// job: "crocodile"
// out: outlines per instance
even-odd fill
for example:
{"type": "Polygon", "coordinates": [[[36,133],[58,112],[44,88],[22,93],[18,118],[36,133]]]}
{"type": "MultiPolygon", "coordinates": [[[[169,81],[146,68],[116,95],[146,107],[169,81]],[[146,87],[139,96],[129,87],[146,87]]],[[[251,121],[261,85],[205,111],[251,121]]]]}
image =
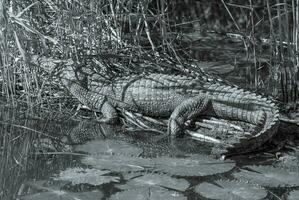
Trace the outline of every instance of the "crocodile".
{"type": "MultiPolygon", "coordinates": [[[[279,110],[274,102],[253,92],[247,91],[236,86],[227,84],[221,81],[204,79],[198,76],[196,77],[189,75],[178,75],[155,73],[120,77],[108,83],[98,82],[91,78],[87,88],[82,86],[78,81],[80,74],[72,61],[68,61],[60,71],[59,76],[61,81],[68,91],[83,104],[94,110],[102,113],[102,118],[98,121],[108,123],[115,123],[118,118],[118,114],[117,109],[123,109],[154,117],[169,117],[167,131],[168,135],[179,136],[183,135],[186,120],[193,120],[197,117],[203,115],[208,115],[225,119],[243,121],[256,125],[254,132],[239,139],[232,146],[228,147],[224,154],[244,153],[253,151],[271,138],[276,133],[279,122],[279,110]]],[[[49,62],[42,62],[40,58],[38,64],[44,68],[48,69],[49,62]]]]}

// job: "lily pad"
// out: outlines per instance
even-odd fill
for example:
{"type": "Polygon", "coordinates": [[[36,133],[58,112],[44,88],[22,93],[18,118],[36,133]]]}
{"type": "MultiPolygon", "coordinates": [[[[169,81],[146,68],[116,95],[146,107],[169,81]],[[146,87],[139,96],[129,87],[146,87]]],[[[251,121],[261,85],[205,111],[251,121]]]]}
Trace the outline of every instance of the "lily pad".
{"type": "Polygon", "coordinates": [[[286,154],[284,155],[279,158],[279,162],[277,162],[273,165],[276,167],[287,169],[293,171],[298,171],[299,173],[299,160],[298,155],[290,155],[286,154]]]}
{"type": "Polygon", "coordinates": [[[287,198],[287,200],[298,200],[299,196],[299,190],[294,191],[290,192],[287,198]]]}
{"type": "Polygon", "coordinates": [[[132,156],[136,156],[140,155],[143,151],[142,149],[137,147],[132,144],[125,142],[126,141],[116,140],[107,139],[105,140],[96,140],[88,142],[82,145],[78,145],[75,150],[77,151],[81,151],[89,153],[91,155],[104,155],[102,154],[109,155],[119,155],[132,156]]]}
{"type": "Polygon", "coordinates": [[[59,177],[53,179],[58,180],[69,181],[73,184],[71,185],[84,184],[88,184],[96,186],[99,185],[111,182],[119,182],[119,177],[111,176],[104,176],[111,171],[105,170],[92,169],[74,168],[69,168],[64,171],[60,172],[59,177]]]}
{"type": "Polygon", "coordinates": [[[166,189],[154,187],[149,187],[151,188],[134,189],[126,190],[115,194],[110,197],[111,200],[133,200],[131,199],[138,200],[162,200],[166,199],[177,200],[187,200],[187,197],[180,193],[175,191],[171,191],[166,189]]]}
{"type": "Polygon", "coordinates": [[[32,194],[23,196],[19,199],[24,200],[77,200],[81,199],[88,200],[102,199],[104,195],[103,194],[103,193],[98,191],[84,192],[76,193],[63,191],[61,190],[52,190],[54,191],[49,191],[40,193],[32,194]]]}
{"type": "Polygon", "coordinates": [[[118,188],[126,190],[131,189],[136,189],[140,187],[142,188],[145,187],[155,187],[168,188],[181,191],[185,191],[189,186],[189,182],[184,179],[180,178],[173,178],[167,175],[163,174],[156,174],[150,173],[152,174],[147,174],[130,179],[126,184],[117,186],[118,188]]]}
{"type": "Polygon", "coordinates": [[[235,182],[219,180],[214,183],[215,184],[205,182],[195,187],[195,191],[201,195],[207,198],[215,199],[220,200],[224,199],[253,200],[257,200],[265,198],[267,195],[267,191],[262,188],[241,182],[235,182]]]}
{"type": "Polygon", "coordinates": [[[166,156],[155,158],[154,157],[153,161],[156,165],[157,170],[160,171],[171,174],[171,175],[190,176],[204,176],[211,175],[219,173],[223,173],[229,171],[234,168],[235,164],[235,162],[231,160],[222,161],[214,158],[203,155],[196,154],[186,158],[166,157],[166,156]]]}
{"type": "Polygon", "coordinates": [[[25,194],[20,196],[20,200],[77,200],[82,199],[87,200],[102,199],[104,195],[103,194],[102,192],[97,190],[85,192],[73,192],[62,190],[61,191],[61,187],[65,184],[61,181],[52,181],[41,180],[37,181],[29,181],[25,183],[26,187],[29,187],[30,194],[25,193],[25,194]]]}
{"type": "Polygon", "coordinates": [[[253,183],[256,183],[262,186],[271,187],[288,187],[288,186],[292,187],[299,186],[299,172],[295,172],[287,170],[288,169],[277,168],[270,166],[251,166],[247,169],[249,170],[243,169],[240,170],[242,171],[233,174],[234,177],[238,179],[243,180],[249,181],[253,183]]]}
{"type": "Polygon", "coordinates": [[[134,157],[116,156],[110,156],[104,155],[102,156],[88,156],[82,159],[82,163],[84,164],[93,166],[94,168],[101,169],[107,169],[116,172],[123,172],[140,171],[149,169],[153,168],[153,164],[150,159],[146,159],[138,157],[134,157]]]}

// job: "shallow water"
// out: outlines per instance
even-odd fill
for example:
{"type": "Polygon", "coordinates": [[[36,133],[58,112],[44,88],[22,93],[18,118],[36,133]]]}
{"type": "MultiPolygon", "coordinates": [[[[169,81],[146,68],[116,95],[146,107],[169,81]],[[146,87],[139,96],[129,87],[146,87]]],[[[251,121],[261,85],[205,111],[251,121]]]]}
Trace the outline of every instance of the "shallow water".
{"type": "Polygon", "coordinates": [[[295,147],[292,151],[282,154],[278,157],[263,153],[240,156],[221,161],[209,155],[209,150],[205,145],[187,138],[170,140],[166,137],[161,139],[160,135],[151,132],[137,131],[127,132],[120,126],[100,125],[89,120],[79,120],[81,121],[63,119],[58,122],[50,118],[34,119],[29,117],[25,110],[2,108],[0,128],[1,132],[1,147],[0,195],[1,199],[20,199],[24,200],[45,199],[146,199],[283,199],[298,199],[299,179],[299,148],[295,147]],[[96,138],[83,144],[66,146],[59,143],[59,140],[67,141],[65,136],[73,133],[96,135],[96,138]],[[49,135],[60,140],[49,139],[49,135]]]}

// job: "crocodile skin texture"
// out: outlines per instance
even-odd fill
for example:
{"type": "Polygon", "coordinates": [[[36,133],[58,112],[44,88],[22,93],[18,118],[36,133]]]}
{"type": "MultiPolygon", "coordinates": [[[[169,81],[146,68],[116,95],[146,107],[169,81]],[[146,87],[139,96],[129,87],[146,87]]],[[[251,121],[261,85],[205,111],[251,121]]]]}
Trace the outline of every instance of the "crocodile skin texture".
{"type": "Polygon", "coordinates": [[[108,117],[111,112],[115,118],[115,108],[124,109],[141,113],[150,116],[170,116],[168,127],[168,133],[172,135],[180,135],[184,126],[184,122],[189,119],[192,119],[200,115],[209,115],[221,118],[243,121],[257,125],[256,131],[251,134],[252,138],[242,138],[234,145],[243,151],[251,151],[269,139],[276,131],[278,121],[279,113],[274,103],[267,99],[253,93],[234,86],[223,85],[223,83],[219,83],[204,81],[189,76],[160,74],[151,74],[144,76],[134,76],[117,79],[111,84],[103,85],[99,84],[90,91],[84,89],[74,83],[69,89],[73,95],[79,99],[82,103],[87,105],[96,110],[102,111],[102,113],[108,117]],[[105,104],[109,105],[103,110],[105,104]]]}

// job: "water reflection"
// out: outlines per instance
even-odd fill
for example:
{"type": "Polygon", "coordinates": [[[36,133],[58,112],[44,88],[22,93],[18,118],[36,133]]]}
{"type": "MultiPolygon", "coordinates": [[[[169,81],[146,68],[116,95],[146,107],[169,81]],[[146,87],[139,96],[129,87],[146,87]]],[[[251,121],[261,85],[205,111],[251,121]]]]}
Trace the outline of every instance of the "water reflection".
{"type": "MultiPolygon", "coordinates": [[[[53,166],[49,162],[55,162],[54,157],[52,161],[48,157],[42,156],[34,156],[33,152],[38,151],[38,146],[43,144],[43,149],[45,149],[45,143],[39,143],[44,140],[49,142],[53,145],[52,141],[57,141],[56,144],[59,144],[59,139],[61,135],[61,130],[71,127],[71,123],[67,123],[65,122],[60,124],[55,121],[51,123],[51,118],[44,117],[46,118],[35,117],[42,113],[33,114],[24,107],[15,106],[17,107],[7,106],[3,101],[0,110],[0,144],[1,148],[0,151],[0,199],[6,200],[15,199],[22,191],[24,187],[24,182],[29,178],[37,178],[43,176],[44,171],[52,171],[53,166]]],[[[57,164],[63,163],[63,162],[55,160],[57,164]]],[[[66,164],[60,164],[64,166],[66,164]]]]}
{"type": "Polygon", "coordinates": [[[22,127],[29,127],[33,125],[31,121],[26,120],[25,116],[25,112],[17,112],[13,109],[8,107],[4,107],[0,106],[0,128],[1,132],[0,139],[1,148],[0,155],[0,199],[13,199],[17,193],[19,188],[21,187],[22,183],[25,178],[25,173],[28,168],[28,157],[31,145],[30,144],[35,136],[31,133],[32,132],[22,127]]]}
{"type": "MultiPolygon", "coordinates": [[[[213,198],[220,199],[222,195],[228,198],[239,198],[247,199],[249,194],[255,194],[257,199],[261,199],[274,193],[278,196],[282,196],[299,187],[299,172],[295,170],[290,171],[286,166],[278,165],[280,169],[273,170],[269,165],[277,163],[264,158],[259,158],[259,162],[248,157],[237,158],[237,163],[232,160],[221,161],[207,155],[209,151],[206,145],[186,138],[171,140],[156,133],[133,130],[129,131],[120,126],[101,125],[90,119],[82,119],[70,118],[71,115],[58,117],[59,115],[46,116],[40,111],[41,118],[34,117],[23,108],[14,108],[2,106],[0,114],[1,141],[0,174],[0,199],[13,199],[133,199],[139,197],[143,199],[179,199],[196,198],[201,199],[210,198],[208,189],[213,189],[213,198]],[[267,189],[277,178],[280,178],[279,188],[274,184],[272,190],[267,189]],[[265,162],[269,164],[262,167],[255,166],[265,162]],[[81,145],[76,141],[84,141],[81,145]],[[240,168],[245,164],[245,168],[240,168]]],[[[294,158],[294,166],[298,163],[298,158],[294,158]]],[[[288,166],[292,165],[291,161],[288,166]]]]}

